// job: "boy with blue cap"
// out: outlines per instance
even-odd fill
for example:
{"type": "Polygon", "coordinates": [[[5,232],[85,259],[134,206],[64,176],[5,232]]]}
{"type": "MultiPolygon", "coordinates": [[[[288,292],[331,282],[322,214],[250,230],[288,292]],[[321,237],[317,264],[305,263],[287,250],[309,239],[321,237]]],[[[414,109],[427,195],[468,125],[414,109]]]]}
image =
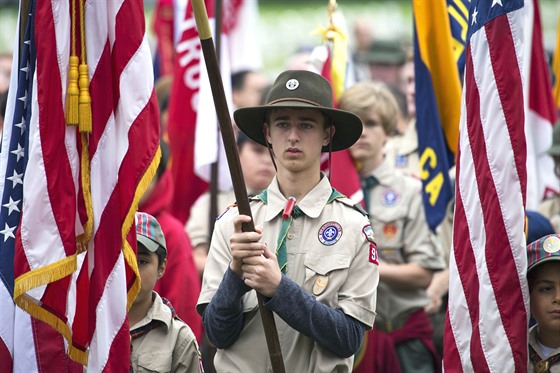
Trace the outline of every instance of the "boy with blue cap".
{"type": "Polygon", "coordinates": [[[529,287],[531,312],[537,322],[529,331],[529,372],[547,372],[556,373],[560,372],[560,234],[552,234],[543,237],[531,243],[527,248],[528,261],[527,278],[529,287]]]}

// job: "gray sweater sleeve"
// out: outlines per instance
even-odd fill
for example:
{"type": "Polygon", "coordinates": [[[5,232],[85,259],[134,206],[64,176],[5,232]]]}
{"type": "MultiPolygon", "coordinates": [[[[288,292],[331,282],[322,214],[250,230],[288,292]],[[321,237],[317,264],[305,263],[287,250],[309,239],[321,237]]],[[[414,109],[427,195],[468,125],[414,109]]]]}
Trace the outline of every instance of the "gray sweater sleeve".
{"type": "MultiPolygon", "coordinates": [[[[308,294],[297,284],[283,275],[281,282],[273,298],[265,298],[265,306],[275,312],[294,329],[313,339],[322,346],[341,358],[350,357],[356,352],[362,343],[365,327],[362,323],[351,317],[346,315],[339,309],[333,309],[319,302],[315,298],[308,294]]],[[[244,327],[242,296],[252,289],[244,284],[243,280],[228,268],[220,285],[214,296],[203,312],[203,323],[209,340],[217,347],[221,349],[227,348],[234,344],[244,327]]]]}
{"type": "Polygon", "coordinates": [[[294,329],[311,338],[319,344],[341,358],[351,357],[359,348],[362,343],[365,327],[361,322],[345,314],[339,309],[333,309],[321,303],[290,279],[283,275],[280,284],[272,298],[265,298],[265,306],[275,312],[294,329]]]}
{"type": "Polygon", "coordinates": [[[204,310],[202,315],[204,328],[209,339],[217,348],[224,349],[229,347],[235,343],[244,327],[244,320],[242,298],[244,294],[252,289],[244,284],[243,280],[238,276],[228,267],[218,289],[210,302],[204,310]]]}

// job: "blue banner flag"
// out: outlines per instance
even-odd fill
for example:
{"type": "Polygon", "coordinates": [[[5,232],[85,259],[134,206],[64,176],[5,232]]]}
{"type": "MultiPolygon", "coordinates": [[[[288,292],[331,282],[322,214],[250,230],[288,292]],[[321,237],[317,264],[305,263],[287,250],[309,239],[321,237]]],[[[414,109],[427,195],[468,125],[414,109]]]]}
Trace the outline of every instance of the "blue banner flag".
{"type": "Polygon", "coordinates": [[[468,4],[467,0],[430,1],[414,0],[414,46],[416,118],[416,124],[418,135],[418,147],[420,167],[420,174],[423,184],[423,201],[428,224],[434,231],[444,218],[449,201],[454,197],[453,189],[448,170],[455,164],[455,154],[458,142],[458,131],[460,115],[461,92],[460,75],[464,67],[465,43],[468,27],[468,4]]]}

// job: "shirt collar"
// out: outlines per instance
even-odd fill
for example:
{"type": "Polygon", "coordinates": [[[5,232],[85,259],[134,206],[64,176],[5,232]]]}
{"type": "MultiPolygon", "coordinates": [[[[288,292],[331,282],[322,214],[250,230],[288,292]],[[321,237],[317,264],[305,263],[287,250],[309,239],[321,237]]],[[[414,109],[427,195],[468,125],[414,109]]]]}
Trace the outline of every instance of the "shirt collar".
{"type": "MultiPolygon", "coordinates": [[[[327,203],[332,191],[331,185],[326,175],[322,173],[320,182],[300,201],[297,202],[297,206],[302,210],[304,214],[311,218],[317,218],[320,214],[327,203]]],[[[278,214],[282,212],[286,205],[287,199],[280,191],[276,175],[272,181],[268,189],[267,196],[267,212],[265,217],[265,221],[269,221],[275,218],[278,214]]]]}
{"type": "Polygon", "coordinates": [[[164,324],[167,330],[169,329],[172,317],[171,312],[168,306],[164,304],[159,295],[155,292],[153,292],[154,298],[152,305],[144,318],[133,326],[133,330],[141,327],[148,324],[153,321],[158,321],[164,324]]]}
{"type": "Polygon", "coordinates": [[[385,185],[385,186],[389,185],[395,171],[386,157],[385,157],[383,161],[372,171],[365,176],[374,176],[378,181],[380,185],[385,185]]]}

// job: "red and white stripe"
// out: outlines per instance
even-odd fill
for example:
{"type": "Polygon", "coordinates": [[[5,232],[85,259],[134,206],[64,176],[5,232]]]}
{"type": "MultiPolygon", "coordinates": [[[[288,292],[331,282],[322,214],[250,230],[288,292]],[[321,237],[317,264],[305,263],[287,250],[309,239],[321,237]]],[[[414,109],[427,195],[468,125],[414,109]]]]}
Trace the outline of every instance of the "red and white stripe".
{"type": "Polygon", "coordinates": [[[545,56],[538,0],[526,0],[524,7],[525,11],[524,54],[524,66],[528,66],[523,75],[523,79],[525,98],[525,131],[527,139],[527,209],[536,210],[543,199],[560,194],[560,181],[554,171],[554,161],[547,151],[552,144],[552,129],[557,117],[548,67],[545,56]]]}
{"type": "Polygon", "coordinates": [[[463,93],[457,171],[456,204],[450,272],[449,304],[444,337],[444,369],[448,371],[502,372],[525,371],[527,364],[527,326],[528,292],[525,284],[526,262],[524,228],[524,211],[527,179],[526,174],[526,148],[524,130],[522,71],[522,39],[523,9],[495,18],[473,34],[467,47],[465,81],[463,93]]]}
{"type": "MultiPolygon", "coordinates": [[[[91,163],[91,188],[93,211],[93,235],[86,254],[76,255],[76,236],[82,233],[83,209],[80,193],[79,136],[75,127],[66,127],[64,119],[64,111],[70,43],[70,1],[38,1],[36,18],[37,67],[35,81],[33,117],[28,126],[30,133],[29,164],[25,178],[21,229],[17,239],[15,266],[16,285],[39,271],[50,273],[48,266],[66,261],[72,265],[59,274],[60,281],[52,282],[53,276],[40,287],[26,287],[23,297],[41,301],[44,308],[59,318],[57,329],[71,339],[75,349],[89,351],[88,371],[129,371],[130,341],[127,318],[127,300],[139,285],[134,254],[135,235],[129,233],[140,194],[140,182],[145,175],[155,171],[159,139],[159,115],[153,87],[151,56],[145,32],[143,0],[85,1],[86,42],[93,116],[93,133],[88,137],[91,163]]],[[[15,345],[14,358],[19,353],[15,345]]],[[[46,342],[36,340],[37,346],[46,342]]],[[[51,367],[48,371],[62,371],[51,367]]]]}

